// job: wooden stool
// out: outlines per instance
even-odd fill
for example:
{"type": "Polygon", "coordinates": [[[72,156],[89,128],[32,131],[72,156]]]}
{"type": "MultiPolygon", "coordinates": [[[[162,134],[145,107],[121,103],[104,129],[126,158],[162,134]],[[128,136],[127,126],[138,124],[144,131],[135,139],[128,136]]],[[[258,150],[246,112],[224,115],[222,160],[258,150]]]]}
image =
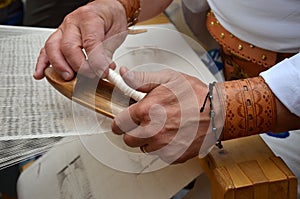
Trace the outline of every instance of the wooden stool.
{"type": "Polygon", "coordinates": [[[264,199],[268,198],[273,199],[297,199],[297,179],[280,157],[276,157],[275,155],[262,139],[259,135],[226,141],[222,143],[224,147],[221,151],[219,149],[215,148],[204,158],[200,160],[201,166],[211,182],[212,199],[248,199],[264,199]]]}

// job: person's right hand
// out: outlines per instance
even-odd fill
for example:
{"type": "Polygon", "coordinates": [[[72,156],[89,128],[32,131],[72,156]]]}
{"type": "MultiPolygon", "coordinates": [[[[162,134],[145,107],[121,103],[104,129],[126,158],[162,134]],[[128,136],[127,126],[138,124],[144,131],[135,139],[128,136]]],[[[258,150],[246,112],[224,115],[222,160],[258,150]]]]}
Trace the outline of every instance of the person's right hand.
{"type": "Polygon", "coordinates": [[[215,138],[210,127],[210,105],[205,106],[204,111],[199,112],[206,98],[208,91],[208,86],[200,80],[192,76],[169,69],[154,72],[128,71],[128,69],[121,67],[120,72],[125,82],[133,88],[148,94],[143,99],[117,114],[112,123],[112,131],[116,134],[123,135],[123,139],[126,144],[131,147],[140,147],[141,151],[149,153],[153,155],[158,155],[161,159],[167,163],[182,163],[198,155],[206,155],[215,143],[215,138]]]}
{"type": "Polygon", "coordinates": [[[44,76],[44,70],[51,65],[58,74],[60,74],[63,79],[70,80],[74,77],[74,72],[78,72],[80,67],[80,73],[91,78],[96,76],[103,77],[107,76],[109,67],[113,68],[116,66],[110,63],[110,59],[114,51],[123,41],[121,38],[112,45],[105,49],[101,43],[108,38],[119,33],[123,33],[123,40],[126,37],[127,23],[125,10],[121,3],[116,0],[96,0],[83,6],[66,16],[63,22],[55,32],[50,36],[41,50],[38,58],[34,75],[34,79],[42,79],[44,76]],[[89,61],[87,61],[82,49],[85,49],[88,56],[89,61]]]}

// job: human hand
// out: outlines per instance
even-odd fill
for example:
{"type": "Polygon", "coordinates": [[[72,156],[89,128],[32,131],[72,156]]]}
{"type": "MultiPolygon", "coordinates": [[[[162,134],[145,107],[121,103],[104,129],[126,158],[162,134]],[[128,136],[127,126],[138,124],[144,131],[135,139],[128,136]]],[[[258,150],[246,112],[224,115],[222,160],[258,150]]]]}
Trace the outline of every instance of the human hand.
{"type": "Polygon", "coordinates": [[[120,2],[108,0],[96,0],[83,6],[66,16],[63,22],[55,32],[50,36],[41,50],[38,58],[34,75],[34,79],[42,79],[44,76],[44,70],[51,65],[58,74],[60,74],[63,79],[70,80],[74,77],[74,72],[80,71],[81,74],[92,78],[97,75],[100,77],[106,77],[108,73],[108,67],[115,69],[115,64],[111,63],[111,58],[114,51],[123,41],[126,36],[127,24],[126,16],[124,8],[120,2]],[[115,40],[108,45],[103,46],[103,41],[117,34],[121,35],[115,40]],[[82,50],[83,48],[86,52],[88,57],[88,62],[82,50]]]}
{"type": "Polygon", "coordinates": [[[196,78],[185,74],[168,69],[156,72],[130,72],[121,67],[120,72],[127,84],[140,91],[148,93],[142,100],[132,105],[127,109],[117,115],[112,124],[112,131],[117,134],[122,135],[125,143],[131,147],[139,147],[146,152],[152,154],[157,155],[163,160],[168,163],[180,163],[196,156],[202,152],[206,152],[207,148],[214,145],[214,141],[209,144],[204,144],[208,146],[203,150],[202,145],[208,131],[210,122],[209,111],[209,106],[206,106],[204,112],[200,114],[200,109],[208,92],[208,86],[196,78]]]}

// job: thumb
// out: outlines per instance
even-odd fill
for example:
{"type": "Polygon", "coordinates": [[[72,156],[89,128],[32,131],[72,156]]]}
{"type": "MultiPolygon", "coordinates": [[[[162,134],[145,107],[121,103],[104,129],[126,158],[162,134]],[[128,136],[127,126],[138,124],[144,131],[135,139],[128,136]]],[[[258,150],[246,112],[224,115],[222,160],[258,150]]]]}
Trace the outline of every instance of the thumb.
{"type": "Polygon", "coordinates": [[[168,70],[170,69],[166,69],[159,71],[151,72],[135,71],[131,71],[127,68],[125,67],[121,67],[120,70],[120,74],[125,82],[131,87],[136,90],[147,93],[149,92],[158,86],[162,84],[166,84],[167,83],[171,80],[173,75],[171,73],[176,71],[168,70]]]}

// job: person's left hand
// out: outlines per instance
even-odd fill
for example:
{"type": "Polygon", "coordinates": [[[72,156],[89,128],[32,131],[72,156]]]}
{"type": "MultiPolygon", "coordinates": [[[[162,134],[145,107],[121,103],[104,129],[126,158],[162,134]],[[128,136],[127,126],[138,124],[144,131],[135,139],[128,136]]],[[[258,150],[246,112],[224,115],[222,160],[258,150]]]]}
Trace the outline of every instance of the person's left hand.
{"type": "Polygon", "coordinates": [[[112,124],[112,129],[114,133],[122,135],[125,143],[131,147],[140,147],[143,152],[157,155],[163,160],[168,163],[179,163],[184,162],[198,155],[209,127],[210,120],[209,113],[209,104],[205,109],[203,113],[200,113],[200,109],[208,92],[208,86],[196,78],[185,74],[168,69],[156,72],[129,72],[126,68],[121,68],[120,72],[127,84],[140,91],[148,93],[145,98],[131,106],[116,116],[112,124]]]}
{"type": "Polygon", "coordinates": [[[127,21],[125,9],[119,1],[105,0],[96,0],[75,10],[66,16],[64,20],[57,30],[50,35],[40,53],[38,57],[34,74],[34,79],[41,79],[45,77],[44,70],[51,65],[56,73],[60,75],[64,80],[68,81],[74,78],[76,72],[87,77],[93,78],[96,76],[103,78],[107,77],[109,72],[109,68],[115,69],[115,64],[110,60],[115,50],[119,47],[126,37],[127,33],[127,21]],[[83,48],[86,53],[83,52],[83,48]]]}

